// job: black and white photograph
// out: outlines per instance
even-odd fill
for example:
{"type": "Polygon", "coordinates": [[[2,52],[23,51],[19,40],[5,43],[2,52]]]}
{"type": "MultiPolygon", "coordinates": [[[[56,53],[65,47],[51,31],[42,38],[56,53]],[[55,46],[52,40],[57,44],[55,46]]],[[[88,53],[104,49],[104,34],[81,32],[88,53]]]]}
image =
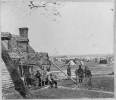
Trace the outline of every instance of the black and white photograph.
{"type": "Polygon", "coordinates": [[[58,1],[50,0],[52,1],[32,0],[2,0],[0,8],[1,8],[1,12],[0,16],[1,20],[0,24],[1,28],[1,78],[1,91],[2,89],[1,98],[4,99],[104,99],[108,98],[111,99],[115,99],[115,79],[114,56],[115,52],[114,47],[115,38],[114,40],[115,20],[115,0],[80,0],[58,1]]]}

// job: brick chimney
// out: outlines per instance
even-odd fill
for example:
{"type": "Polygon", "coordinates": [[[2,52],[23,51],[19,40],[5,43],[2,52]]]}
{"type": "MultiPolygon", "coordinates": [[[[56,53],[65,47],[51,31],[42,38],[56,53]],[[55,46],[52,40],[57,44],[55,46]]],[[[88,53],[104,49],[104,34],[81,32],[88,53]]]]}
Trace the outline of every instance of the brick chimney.
{"type": "Polygon", "coordinates": [[[27,37],[28,39],[28,28],[26,27],[22,27],[24,28],[19,28],[19,33],[21,37],[27,37]]]}
{"type": "Polygon", "coordinates": [[[21,40],[18,43],[26,47],[25,48],[26,50],[25,51],[26,51],[27,55],[26,55],[26,58],[28,60],[28,46],[29,44],[28,43],[30,41],[28,40],[28,28],[26,27],[19,28],[19,35],[20,35],[20,37],[22,37],[22,38],[20,38],[21,40]],[[26,38],[27,38],[27,39],[26,38]],[[26,39],[26,40],[25,40],[26,39]]]}

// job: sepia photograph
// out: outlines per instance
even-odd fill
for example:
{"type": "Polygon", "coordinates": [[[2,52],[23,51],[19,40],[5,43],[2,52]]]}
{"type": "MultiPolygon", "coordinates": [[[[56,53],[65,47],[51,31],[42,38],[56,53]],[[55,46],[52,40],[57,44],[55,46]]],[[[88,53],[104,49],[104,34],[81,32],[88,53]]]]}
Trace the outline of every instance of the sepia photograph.
{"type": "Polygon", "coordinates": [[[1,86],[2,94],[1,92],[2,99],[104,99],[108,98],[113,99],[115,98],[115,88],[114,84],[115,80],[114,74],[115,70],[114,65],[114,36],[115,6],[115,0],[97,0],[89,0],[89,3],[87,0],[71,1],[46,1],[38,0],[40,1],[30,0],[16,0],[1,0],[1,23],[1,64],[1,86]]]}

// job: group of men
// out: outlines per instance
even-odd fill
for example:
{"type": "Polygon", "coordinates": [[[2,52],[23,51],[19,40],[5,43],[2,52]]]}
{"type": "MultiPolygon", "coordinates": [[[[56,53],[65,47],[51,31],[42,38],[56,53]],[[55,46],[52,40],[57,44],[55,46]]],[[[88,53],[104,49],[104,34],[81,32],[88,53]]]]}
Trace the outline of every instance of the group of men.
{"type": "Polygon", "coordinates": [[[38,69],[37,72],[35,76],[36,77],[36,81],[37,85],[35,86],[39,86],[50,85],[50,88],[54,88],[53,87],[57,88],[57,81],[55,81],[53,73],[50,72],[50,70],[47,70],[43,80],[41,77],[41,75],[38,69]],[[55,85],[55,86],[54,87],[54,85],[55,85]]]}
{"type": "Polygon", "coordinates": [[[89,80],[88,83],[89,81],[88,85],[91,85],[91,79],[92,75],[91,72],[87,66],[86,65],[84,71],[81,66],[83,65],[79,65],[79,68],[75,70],[75,74],[77,78],[78,75],[79,83],[80,84],[81,84],[83,83],[83,79],[84,77],[89,79],[89,80]]]}
{"type": "Polygon", "coordinates": [[[55,88],[57,88],[57,80],[56,82],[53,75],[50,71],[50,69],[44,70],[44,68],[41,68],[41,70],[37,70],[36,74],[35,75],[28,73],[30,72],[25,73],[25,81],[26,85],[30,87],[32,85],[34,85],[38,87],[39,86],[51,85],[50,86],[51,89],[54,85],[55,88]]]}
{"type": "MultiPolygon", "coordinates": [[[[34,85],[38,87],[39,86],[51,85],[50,86],[50,88],[54,87],[57,88],[57,82],[54,77],[53,73],[50,72],[50,68],[46,70],[45,71],[43,67],[41,70],[41,73],[40,70],[37,70],[36,74],[34,75],[28,73],[26,74],[25,72],[25,75],[26,79],[25,79],[27,86],[29,86],[34,85]]],[[[82,65],[79,65],[78,69],[75,70],[76,79],[78,79],[80,85],[81,84],[83,83],[83,78],[88,78],[89,79],[88,84],[91,85],[91,79],[92,75],[91,72],[87,66],[85,66],[85,69],[82,69],[82,65]]],[[[68,65],[67,70],[67,74],[70,78],[71,76],[71,67],[72,66],[68,65]]]]}
{"type": "MultiPolygon", "coordinates": [[[[81,84],[83,83],[83,78],[88,78],[89,80],[88,81],[88,85],[91,85],[91,79],[92,75],[90,70],[86,65],[84,70],[83,68],[82,70],[82,65],[80,64],[78,69],[75,70],[76,79],[78,79],[80,85],[81,84]]],[[[70,78],[71,76],[71,69],[70,65],[68,65],[67,70],[67,74],[70,78]]]]}

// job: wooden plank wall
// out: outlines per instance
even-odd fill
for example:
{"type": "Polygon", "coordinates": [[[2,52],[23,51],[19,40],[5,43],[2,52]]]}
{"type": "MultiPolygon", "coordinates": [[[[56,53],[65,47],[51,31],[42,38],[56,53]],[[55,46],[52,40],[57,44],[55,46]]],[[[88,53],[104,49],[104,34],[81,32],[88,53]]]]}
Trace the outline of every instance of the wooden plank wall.
{"type": "Polygon", "coordinates": [[[1,68],[2,76],[1,74],[2,78],[2,88],[4,89],[9,88],[15,85],[13,83],[12,81],[9,73],[3,60],[2,59],[1,57],[1,68]]]}

